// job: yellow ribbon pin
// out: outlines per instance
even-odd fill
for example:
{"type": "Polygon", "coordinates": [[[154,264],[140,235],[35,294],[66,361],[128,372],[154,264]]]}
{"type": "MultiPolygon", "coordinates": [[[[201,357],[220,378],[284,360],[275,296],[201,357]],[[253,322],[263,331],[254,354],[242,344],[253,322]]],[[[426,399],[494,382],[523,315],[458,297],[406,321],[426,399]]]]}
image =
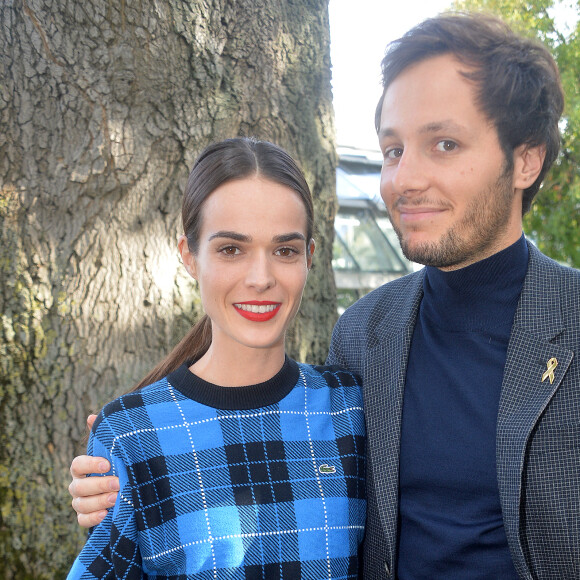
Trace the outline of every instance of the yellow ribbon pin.
{"type": "Polygon", "coordinates": [[[550,379],[550,384],[552,384],[554,380],[554,371],[557,366],[558,366],[558,362],[556,358],[551,358],[547,363],[547,370],[543,373],[542,378],[542,382],[548,378],[550,379]]]}

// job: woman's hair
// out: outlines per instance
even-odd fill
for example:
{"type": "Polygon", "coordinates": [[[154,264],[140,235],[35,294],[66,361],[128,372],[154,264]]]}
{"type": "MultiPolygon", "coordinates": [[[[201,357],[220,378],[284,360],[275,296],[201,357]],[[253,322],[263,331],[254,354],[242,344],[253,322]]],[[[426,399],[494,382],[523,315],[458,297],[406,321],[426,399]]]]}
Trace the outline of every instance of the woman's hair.
{"type": "MultiPolygon", "coordinates": [[[[312,239],[314,226],[314,211],[310,189],[302,172],[296,163],[286,151],[272,143],[251,138],[232,138],[210,145],[200,154],[193,167],[184,191],[182,207],[182,219],[184,232],[190,252],[194,255],[198,252],[203,215],[202,211],[205,200],[220,186],[230,181],[252,177],[260,177],[290,188],[300,196],[306,211],[306,234],[307,244],[312,239]]],[[[207,351],[211,343],[211,320],[204,314],[188,333],[167,356],[131,390],[135,390],[159,380],[182,365],[185,361],[196,361],[207,351]]]]}
{"type": "Polygon", "coordinates": [[[469,68],[462,74],[474,83],[477,103],[481,111],[495,126],[509,168],[513,168],[513,151],[521,145],[546,147],[545,157],[541,171],[535,182],[524,191],[522,213],[528,211],[545,175],[558,155],[560,144],[558,123],[564,107],[564,96],[556,63],[547,48],[538,41],[516,34],[498,18],[487,15],[461,12],[441,15],[426,20],[409,31],[401,38],[391,43],[382,62],[383,93],[376,108],[375,125],[379,131],[382,110],[385,94],[391,83],[410,66],[439,55],[450,54],[469,68]]]}

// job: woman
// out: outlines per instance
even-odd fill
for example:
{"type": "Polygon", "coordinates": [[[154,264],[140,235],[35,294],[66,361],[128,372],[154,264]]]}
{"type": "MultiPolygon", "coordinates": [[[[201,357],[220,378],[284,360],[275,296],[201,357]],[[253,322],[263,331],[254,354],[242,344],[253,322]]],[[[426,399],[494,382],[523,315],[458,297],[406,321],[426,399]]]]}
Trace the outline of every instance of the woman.
{"type": "Polygon", "coordinates": [[[119,494],[114,506],[90,534],[68,577],[72,578],[357,578],[357,554],[364,530],[364,425],[360,388],[354,376],[337,368],[300,365],[286,356],[284,342],[287,329],[298,309],[314,251],[312,198],[303,175],[289,155],[272,143],[233,138],[209,147],[201,154],[190,175],[183,199],[183,234],[177,244],[187,271],[198,282],[205,316],[175,349],[134,390],[106,405],[93,425],[87,453],[107,459],[119,481],[119,494]]]}

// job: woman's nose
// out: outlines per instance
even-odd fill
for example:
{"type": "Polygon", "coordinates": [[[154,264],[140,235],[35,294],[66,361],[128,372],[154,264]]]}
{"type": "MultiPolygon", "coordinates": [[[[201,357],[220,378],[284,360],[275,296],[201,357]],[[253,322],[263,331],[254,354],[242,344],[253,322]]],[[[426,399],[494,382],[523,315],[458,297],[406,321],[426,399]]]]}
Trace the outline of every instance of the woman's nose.
{"type": "Polygon", "coordinates": [[[251,287],[255,288],[257,291],[262,292],[275,284],[275,278],[272,271],[272,266],[268,257],[262,254],[258,254],[251,260],[246,278],[246,284],[251,287]]]}

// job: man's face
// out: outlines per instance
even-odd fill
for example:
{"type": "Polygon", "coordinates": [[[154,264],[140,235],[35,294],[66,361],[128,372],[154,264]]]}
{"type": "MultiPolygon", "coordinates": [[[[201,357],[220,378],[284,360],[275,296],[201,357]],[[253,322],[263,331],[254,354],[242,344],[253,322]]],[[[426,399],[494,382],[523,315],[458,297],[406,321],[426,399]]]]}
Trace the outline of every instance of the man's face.
{"type": "MultiPolygon", "coordinates": [[[[406,69],[391,84],[385,94],[379,131],[379,143],[384,156],[381,178],[381,194],[405,255],[412,261],[445,269],[457,269],[488,257],[514,243],[521,235],[522,190],[519,181],[514,181],[514,172],[508,165],[498,139],[497,131],[476,106],[474,86],[459,73],[468,69],[449,54],[426,59],[406,69]]],[[[523,163],[518,161],[518,177],[523,163]]]]}

